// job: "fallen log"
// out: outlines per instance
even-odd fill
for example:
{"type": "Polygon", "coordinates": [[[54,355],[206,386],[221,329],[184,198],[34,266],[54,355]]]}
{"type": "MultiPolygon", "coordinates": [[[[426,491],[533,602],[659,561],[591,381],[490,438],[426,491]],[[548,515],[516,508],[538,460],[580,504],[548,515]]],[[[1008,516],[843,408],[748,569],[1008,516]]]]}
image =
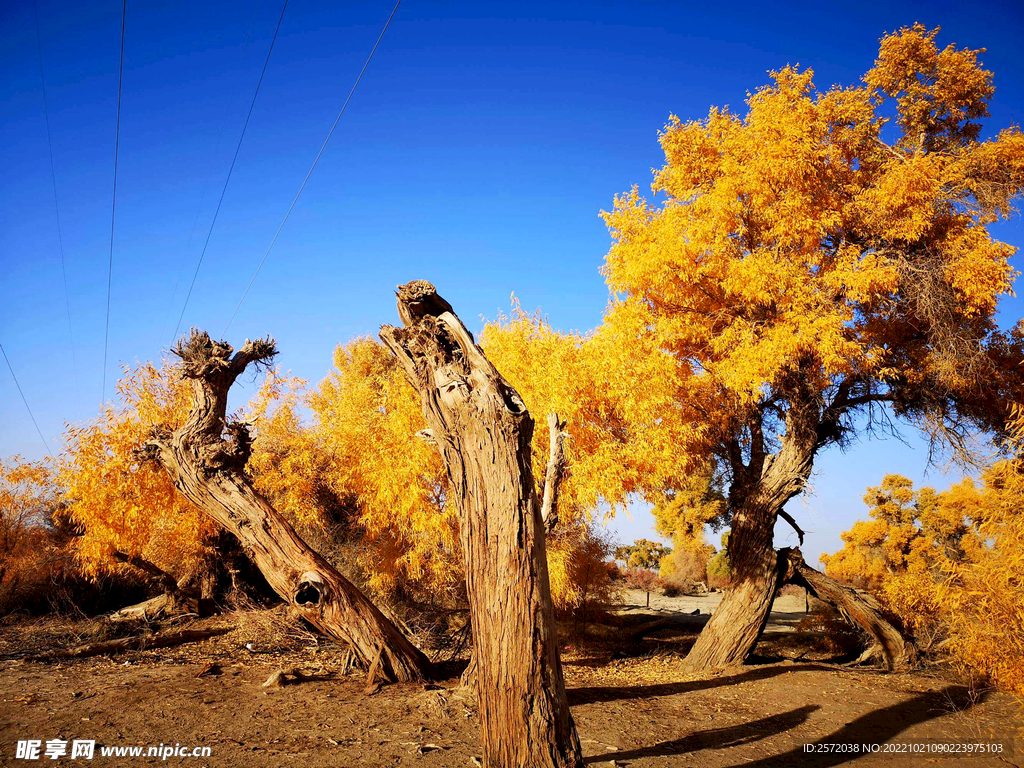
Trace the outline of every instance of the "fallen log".
{"type": "Polygon", "coordinates": [[[662,617],[622,631],[617,634],[616,638],[628,642],[637,642],[652,633],[666,629],[682,629],[693,630],[701,628],[705,622],[697,618],[699,613],[691,613],[662,617]]]}
{"type": "Polygon", "coordinates": [[[871,644],[860,658],[858,663],[874,658],[880,661],[890,670],[900,670],[910,668],[916,662],[918,653],[916,645],[902,634],[899,629],[885,618],[882,607],[874,597],[868,593],[842,584],[806,564],[798,547],[778,550],[780,573],[779,584],[790,583],[805,587],[810,594],[835,608],[847,621],[869,637],[871,644]]]}
{"type": "Polygon", "coordinates": [[[130,650],[144,650],[168,647],[199,641],[231,632],[235,627],[216,627],[207,629],[189,629],[164,632],[147,635],[134,636],[86,644],[62,651],[56,651],[25,657],[31,661],[45,661],[61,659],[84,658],[93,656],[117,653],[130,650]]]}

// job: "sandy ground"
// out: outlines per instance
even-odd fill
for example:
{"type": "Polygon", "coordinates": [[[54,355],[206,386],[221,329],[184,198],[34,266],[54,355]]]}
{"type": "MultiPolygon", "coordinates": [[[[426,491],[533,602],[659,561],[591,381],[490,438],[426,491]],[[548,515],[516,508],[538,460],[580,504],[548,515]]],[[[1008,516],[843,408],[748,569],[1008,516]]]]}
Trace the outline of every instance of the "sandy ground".
{"type": "MultiPolygon", "coordinates": [[[[472,701],[457,687],[457,667],[436,685],[390,686],[369,697],[359,676],[338,676],[342,650],[330,644],[282,653],[251,653],[233,633],[187,647],[68,662],[0,661],[0,765],[33,765],[13,757],[17,739],[96,739],[100,745],[210,745],[209,758],[169,758],[165,764],[201,766],[378,766],[471,767],[479,753],[477,720],[472,701]],[[301,667],[315,679],[285,688],[269,690],[260,687],[272,671],[285,666],[301,667]],[[212,674],[197,676],[212,663],[219,664],[212,674]]],[[[693,640],[691,632],[679,642],[659,636],[646,641],[638,656],[624,657],[602,642],[573,640],[562,649],[570,700],[588,765],[645,768],[768,766],[1011,766],[1024,764],[1019,703],[1006,695],[979,691],[933,671],[894,676],[802,660],[758,664],[713,678],[685,673],[680,649],[693,640]],[[881,749],[921,749],[926,744],[996,742],[1003,743],[1003,754],[953,758],[934,753],[864,752],[864,744],[881,749]],[[829,752],[808,753],[805,744],[835,744],[829,752]]],[[[791,629],[803,599],[782,598],[759,654],[778,658],[791,654],[800,638],[791,629]]],[[[713,607],[717,596],[651,601],[654,615],[713,607]]],[[[9,652],[38,627],[0,627],[0,652],[9,652]]],[[[155,765],[158,758],[102,758],[97,751],[94,765],[155,765]]],[[[624,613],[648,613],[634,603],[621,608],[624,613]]],[[[85,763],[63,759],[48,764],[85,763]]]]}

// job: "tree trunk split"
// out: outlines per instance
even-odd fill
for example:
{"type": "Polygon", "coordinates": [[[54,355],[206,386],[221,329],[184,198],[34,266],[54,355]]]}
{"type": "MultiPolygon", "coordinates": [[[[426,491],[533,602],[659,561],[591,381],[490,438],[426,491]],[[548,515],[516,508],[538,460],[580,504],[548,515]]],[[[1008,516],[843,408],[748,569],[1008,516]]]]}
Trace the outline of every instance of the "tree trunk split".
{"type": "Polygon", "coordinates": [[[443,457],[453,496],[457,503],[474,637],[484,762],[490,768],[582,768],[581,748],[568,706],[558,652],[545,553],[544,527],[531,469],[531,445],[534,423],[519,395],[494,368],[450,306],[427,281],[414,281],[398,288],[398,310],[405,328],[382,327],[380,338],[395,353],[419,395],[433,439],[443,457]]]}
{"type": "Polygon", "coordinates": [[[804,586],[809,593],[832,606],[850,623],[868,636],[872,643],[865,653],[866,657],[877,657],[889,670],[900,670],[912,667],[917,660],[918,648],[884,617],[881,606],[874,597],[867,593],[842,584],[806,564],[799,548],[779,550],[779,558],[783,581],[804,586]]]}
{"type": "Polygon", "coordinates": [[[367,598],[299,537],[290,524],[254,489],[244,471],[252,443],[246,424],[226,421],[227,394],[232,384],[250,363],[265,364],[277,353],[272,340],[247,341],[234,355],[231,345],[212,341],[206,333],[193,331],[189,339],[181,342],[174,351],[182,360],[182,376],[192,383],[193,406],[184,424],[172,434],[157,429],[142,452],[144,458],[159,460],[182,494],[238,539],[276,593],[296,609],[298,615],[338,641],[349,644],[366,667],[381,653],[380,674],[389,681],[409,681],[429,677],[429,661],[367,598]]]}

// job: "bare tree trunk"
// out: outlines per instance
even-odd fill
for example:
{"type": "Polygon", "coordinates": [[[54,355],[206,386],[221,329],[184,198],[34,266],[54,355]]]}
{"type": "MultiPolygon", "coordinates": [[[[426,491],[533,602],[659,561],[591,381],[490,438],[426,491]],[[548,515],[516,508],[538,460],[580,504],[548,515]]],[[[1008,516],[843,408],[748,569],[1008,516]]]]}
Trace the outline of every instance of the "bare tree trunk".
{"type": "Polygon", "coordinates": [[[552,413],[548,415],[549,438],[549,459],[546,469],[542,494],[541,517],[547,532],[551,532],[556,528],[559,521],[558,508],[558,498],[561,485],[561,481],[567,465],[564,446],[564,442],[567,435],[564,431],[567,422],[559,419],[558,413],[552,413]]]}
{"type": "Polygon", "coordinates": [[[145,458],[159,460],[183,495],[238,539],[276,593],[296,609],[297,614],[333,638],[349,645],[366,666],[380,655],[383,678],[402,682],[428,677],[429,661],[370,601],[298,536],[289,523],[255,490],[243,471],[252,445],[246,424],[226,422],[227,394],[232,384],[250,363],[267,363],[277,352],[271,339],[248,342],[233,356],[230,344],[212,341],[206,333],[193,331],[191,337],[178,345],[174,352],[182,359],[182,376],[192,383],[193,407],[185,423],[172,434],[158,428],[142,452],[145,458]]]}
{"type": "Polygon", "coordinates": [[[866,658],[877,657],[889,670],[902,670],[913,666],[917,658],[917,647],[884,617],[881,606],[875,598],[866,592],[843,585],[807,564],[798,548],[779,550],[779,559],[783,581],[804,586],[808,593],[831,605],[850,623],[867,635],[872,640],[866,654],[866,658]]]}
{"type": "Polygon", "coordinates": [[[582,768],[581,750],[565,693],[548,578],[543,525],[531,467],[532,419],[518,394],[488,360],[450,306],[427,281],[414,281],[398,288],[398,309],[405,328],[382,327],[380,336],[396,355],[421,398],[424,413],[445,463],[452,495],[458,505],[474,638],[484,760],[487,768],[582,768]]]}

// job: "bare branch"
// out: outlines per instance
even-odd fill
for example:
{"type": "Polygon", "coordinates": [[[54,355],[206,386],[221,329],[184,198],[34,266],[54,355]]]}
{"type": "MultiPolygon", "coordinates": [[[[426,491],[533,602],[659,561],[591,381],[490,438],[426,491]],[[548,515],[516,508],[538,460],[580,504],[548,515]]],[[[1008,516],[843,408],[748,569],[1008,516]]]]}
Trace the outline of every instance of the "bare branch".
{"type": "Polygon", "coordinates": [[[115,560],[129,565],[145,573],[165,590],[169,595],[178,592],[178,583],[174,576],[160,568],[153,563],[141,557],[116,550],[110,554],[115,560]]]}
{"type": "Polygon", "coordinates": [[[798,536],[800,546],[803,546],[805,533],[790,514],[784,510],[780,510],[778,515],[792,526],[798,536]]]}

